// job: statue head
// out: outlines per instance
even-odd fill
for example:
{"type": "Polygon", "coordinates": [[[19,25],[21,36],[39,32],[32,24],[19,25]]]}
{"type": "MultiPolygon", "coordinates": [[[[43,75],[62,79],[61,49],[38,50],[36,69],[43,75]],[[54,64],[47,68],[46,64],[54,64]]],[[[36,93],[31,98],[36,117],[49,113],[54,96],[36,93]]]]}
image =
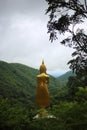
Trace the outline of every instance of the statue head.
{"type": "Polygon", "coordinates": [[[44,65],[44,61],[43,59],[42,64],[40,67],[40,73],[46,73],[46,69],[47,71],[45,64],[44,65]]]}

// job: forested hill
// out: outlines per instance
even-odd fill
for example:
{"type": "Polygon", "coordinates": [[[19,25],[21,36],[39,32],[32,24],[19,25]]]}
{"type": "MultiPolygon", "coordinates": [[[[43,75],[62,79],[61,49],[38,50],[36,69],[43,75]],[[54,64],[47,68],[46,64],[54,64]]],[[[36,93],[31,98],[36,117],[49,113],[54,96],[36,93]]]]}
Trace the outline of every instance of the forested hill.
{"type": "MultiPolygon", "coordinates": [[[[39,73],[39,70],[32,68],[22,64],[16,63],[8,63],[1,61],[0,62],[0,95],[5,98],[9,98],[10,100],[14,102],[18,101],[26,104],[32,105],[32,103],[34,103],[35,96],[37,83],[36,78],[36,77],[39,73]]],[[[48,88],[51,94],[51,96],[55,94],[56,93],[58,89],[62,87],[62,84],[60,80],[55,78],[51,76],[50,77],[50,82],[48,88]]]]}
{"type": "Polygon", "coordinates": [[[52,129],[59,130],[86,130],[87,128],[87,88],[80,87],[76,89],[75,90],[76,86],[78,87],[76,83],[74,84],[73,89],[68,86],[63,86],[62,82],[58,79],[50,76],[50,82],[48,87],[50,94],[50,106],[46,109],[50,115],[55,115],[53,116],[57,118],[42,118],[34,119],[34,117],[38,114],[40,114],[40,116],[47,114],[45,110],[41,114],[41,109],[37,106],[35,104],[35,98],[37,82],[36,81],[36,77],[39,73],[39,70],[26,66],[22,64],[14,63],[8,63],[1,61],[0,62],[0,130],[15,130],[13,129],[20,130],[49,130],[54,130],[52,129]],[[74,96],[71,92],[75,92],[74,96]]]}
{"type": "Polygon", "coordinates": [[[69,77],[71,76],[75,76],[75,73],[71,72],[73,71],[69,71],[64,74],[58,77],[58,79],[59,79],[63,82],[67,82],[69,77]]]}
{"type": "Polygon", "coordinates": [[[15,63],[16,64],[11,63],[7,63],[2,61],[0,63],[0,95],[1,95],[5,98],[9,98],[14,101],[14,100],[18,100],[22,102],[26,103],[28,102],[29,104],[32,103],[31,101],[31,97],[32,99],[34,94],[35,94],[36,84],[36,75],[38,74],[38,70],[31,68],[21,64],[15,63]]]}

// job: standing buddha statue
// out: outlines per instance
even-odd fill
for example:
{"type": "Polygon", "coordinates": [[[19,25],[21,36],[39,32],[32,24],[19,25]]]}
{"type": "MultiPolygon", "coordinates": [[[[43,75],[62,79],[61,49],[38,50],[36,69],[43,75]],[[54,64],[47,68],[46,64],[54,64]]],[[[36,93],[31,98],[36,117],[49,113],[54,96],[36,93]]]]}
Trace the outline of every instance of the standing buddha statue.
{"type": "Polygon", "coordinates": [[[50,101],[49,94],[47,86],[49,82],[49,77],[46,73],[46,66],[44,65],[44,61],[42,61],[42,65],[40,67],[40,73],[41,74],[37,75],[37,82],[36,95],[36,104],[42,108],[44,108],[50,105],[50,101]]]}

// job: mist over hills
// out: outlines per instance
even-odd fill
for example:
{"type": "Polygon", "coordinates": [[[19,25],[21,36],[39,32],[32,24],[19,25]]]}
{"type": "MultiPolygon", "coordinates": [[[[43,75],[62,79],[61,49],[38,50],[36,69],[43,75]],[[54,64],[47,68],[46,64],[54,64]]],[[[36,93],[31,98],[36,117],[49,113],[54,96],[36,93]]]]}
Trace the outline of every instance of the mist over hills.
{"type": "Polygon", "coordinates": [[[68,78],[69,76],[73,76],[75,74],[71,71],[66,71],[68,72],[48,72],[50,75],[56,78],[60,77],[61,79],[62,76],[68,78]],[[66,77],[66,75],[67,75],[67,76],[66,77]]]}

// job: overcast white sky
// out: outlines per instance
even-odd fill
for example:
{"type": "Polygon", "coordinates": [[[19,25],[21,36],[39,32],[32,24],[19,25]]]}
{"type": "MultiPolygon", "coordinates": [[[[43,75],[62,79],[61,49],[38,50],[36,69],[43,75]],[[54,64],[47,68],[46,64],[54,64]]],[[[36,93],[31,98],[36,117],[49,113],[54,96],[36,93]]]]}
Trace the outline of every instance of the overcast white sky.
{"type": "Polygon", "coordinates": [[[10,62],[21,63],[37,69],[39,69],[39,67],[42,61],[43,58],[44,60],[48,70],[48,72],[55,73],[59,73],[59,74],[67,72],[69,70],[69,66],[68,68],[67,63],[71,58],[72,49],[68,48],[65,47],[59,44],[62,38],[62,36],[59,36],[58,40],[52,43],[49,40],[49,36],[47,33],[47,27],[48,17],[49,16],[45,15],[45,11],[47,8],[47,3],[44,1],[46,0],[0,0],[0,60],[7,61],[5,62],[10,62]]]}

